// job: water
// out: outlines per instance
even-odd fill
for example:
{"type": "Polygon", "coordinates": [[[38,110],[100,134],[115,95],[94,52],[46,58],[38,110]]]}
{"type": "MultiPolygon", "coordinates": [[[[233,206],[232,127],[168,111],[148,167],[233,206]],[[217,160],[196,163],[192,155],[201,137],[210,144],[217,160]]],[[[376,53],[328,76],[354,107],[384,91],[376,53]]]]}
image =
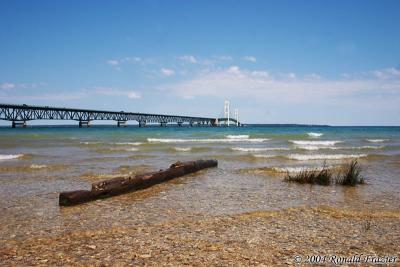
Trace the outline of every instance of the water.
{"type": "Polygon", "coordinates": [[[193,218],[258,210],[275,210],[302,205],[328,205],[370,210],[395,210],[400,208],[400,127],[341,127],[263,126],[204,128],[175,127],[119,128],[108,126],[96,126],[89,128],[63,127],[41,127],[21,129],[0,128],[0,239],[7,240],[60,234],[71,231],[122,225],[126,226],[187,217],[193,218]],[[58,192],[71,190],[89,189],[92,182],[117,176],[126,176],[167,167],[174,161],[216,158],[219,162],[218,169],[210,169],[141,191],[67,208],[58,207],[58,192]],[[335,167],[356,157],[361,165],[367,184],[353,188],[334,186],[315,186],[283,183],[282,178],[286,171],[295,172],[307,168],[316,168],[324,165],[335,167]]]}

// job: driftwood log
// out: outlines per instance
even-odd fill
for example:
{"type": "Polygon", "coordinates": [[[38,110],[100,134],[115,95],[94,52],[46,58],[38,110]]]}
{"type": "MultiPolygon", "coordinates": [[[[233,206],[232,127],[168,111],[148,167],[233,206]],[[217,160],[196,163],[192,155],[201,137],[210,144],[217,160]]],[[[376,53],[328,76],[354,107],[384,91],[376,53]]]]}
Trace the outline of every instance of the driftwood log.
{"type": "Polygon", "coordinates": [[[168,169],[134,176],[135,177],[119,177],[94,183],[93,182],[91,190],[82,190],[66,192],[61,192],[59,196],[59,206],[67,206],[74,205],[102,198],[105,198],[144,188],[188,174],[193,173],[206,168],[215,167],[218,165],[217,160],[196,160],[198,161],[177,162],[171,165],[168,169]]]}

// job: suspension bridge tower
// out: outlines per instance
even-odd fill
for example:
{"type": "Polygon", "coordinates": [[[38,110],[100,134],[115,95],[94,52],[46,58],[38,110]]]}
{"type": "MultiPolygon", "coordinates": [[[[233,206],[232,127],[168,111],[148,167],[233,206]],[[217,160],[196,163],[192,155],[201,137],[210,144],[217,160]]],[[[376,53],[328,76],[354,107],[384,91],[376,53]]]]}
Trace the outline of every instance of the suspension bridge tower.
{"type": "Polygon", "coordinates": [[[225,99],[224,106],[224,116],[226,119],[225,123],[228,127],[230,123],[230,101],[226,100],[225,99]]]}

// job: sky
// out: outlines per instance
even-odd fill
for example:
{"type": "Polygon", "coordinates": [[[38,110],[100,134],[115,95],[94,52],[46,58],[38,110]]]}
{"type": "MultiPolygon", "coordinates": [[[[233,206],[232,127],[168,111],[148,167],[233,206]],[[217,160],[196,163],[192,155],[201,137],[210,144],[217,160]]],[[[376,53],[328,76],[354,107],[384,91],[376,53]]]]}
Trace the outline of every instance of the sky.
{"type": "Polygon", "coordinates": [[[230,100],[232,110],[238,107],[241,121],[245,123],[290,123],[344,125],[400,125],[400,1],[380,0],[272,1],[193,1],[153,1],[101,1],[44,1],[0,0],[0,103],[8,103],[49,106],[214,117],[223,117],[224,100],[230,100]]]}

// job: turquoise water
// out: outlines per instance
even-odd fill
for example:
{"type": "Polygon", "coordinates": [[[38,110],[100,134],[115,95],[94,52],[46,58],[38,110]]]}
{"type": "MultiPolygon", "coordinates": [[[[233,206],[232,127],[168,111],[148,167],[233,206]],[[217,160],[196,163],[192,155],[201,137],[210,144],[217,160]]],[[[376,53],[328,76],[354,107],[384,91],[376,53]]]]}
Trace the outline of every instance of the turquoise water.
{"type": "Polygon", "coordinates": [[[35,127],[23,129],[0,128],[0,206],[2,213],[0,220],[1,239],[17,238],[32,234],[33,229],[42,236],[61,232],[62,225],[68,224],[70,229],[83,229],[122,224],[127,225],[159,220],[174,219],[182,215],[199,216],[218,214],[232,214],[260,209],[273,210],[302,205],[318,205],[322,204],[360,209],[400,209],[400,127],[349,127],[285,126],[207,127],[151,127],[141,128],[135,127],[119,128],[111,126],[94,126],[90,128],[64,127],[35,127]],[[146,190],[65,209],[58,207],[58,193],[67,190],[89,189],[92,182],[117,176],[126,176],[167,167],[174,161],[214,158],[219,161],[219,167],[175,180],[146,190]],[[326,165],[333,168],[353,159],[358,159],[368,184],[354,188],[314,186],[289,184],[282,181],[285,173],[326,165]]]}

